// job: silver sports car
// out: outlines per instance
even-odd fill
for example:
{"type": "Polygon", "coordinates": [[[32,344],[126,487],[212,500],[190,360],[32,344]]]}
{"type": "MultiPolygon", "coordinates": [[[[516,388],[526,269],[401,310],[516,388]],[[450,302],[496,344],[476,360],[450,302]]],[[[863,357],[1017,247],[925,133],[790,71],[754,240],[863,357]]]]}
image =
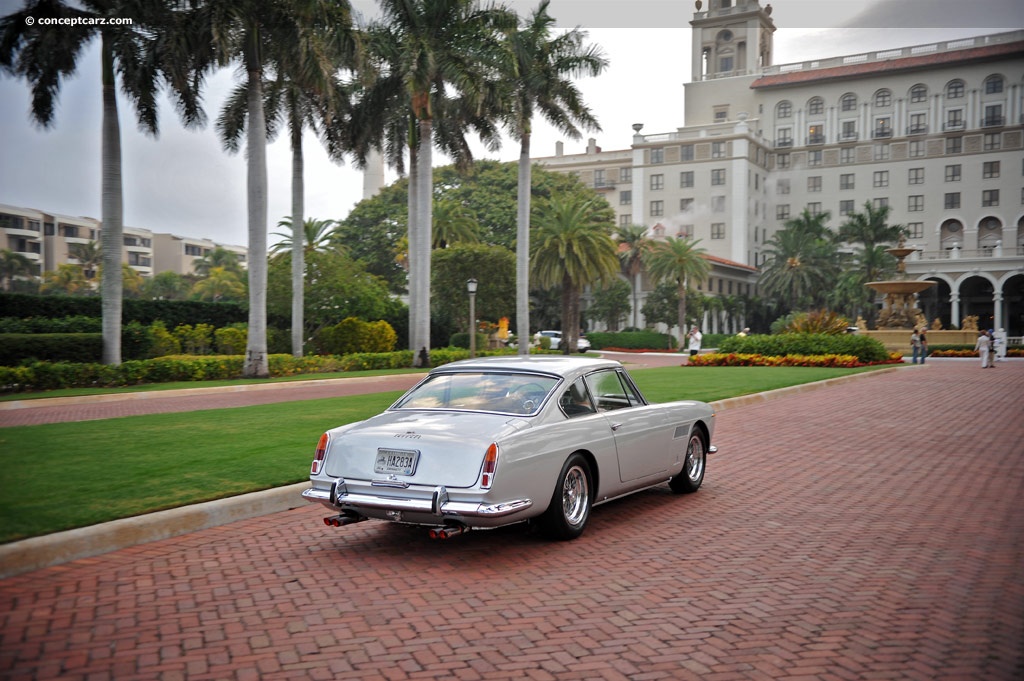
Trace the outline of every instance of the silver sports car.
{"type": "Polygon", "coordinates": [[[649,405],[618,361],[572,357],[534,356],[485,358],[455,362],[435,369],[382,414],[328,431],[320,437],[311,470],[312,487],[302,493],[305,499],[323,504],[335,514],[324,519],[326,525],[342,526],[372,518],[425,526],[434,538],[445,538],[477,528],[491,528],[524,521],[536,522],[553,539],[572,539],[584,532],[592,506],[666,482],[674,492],[694,492],[701,486],[714,429],[714,412],[707,404],[691,400],[649,405]]]}

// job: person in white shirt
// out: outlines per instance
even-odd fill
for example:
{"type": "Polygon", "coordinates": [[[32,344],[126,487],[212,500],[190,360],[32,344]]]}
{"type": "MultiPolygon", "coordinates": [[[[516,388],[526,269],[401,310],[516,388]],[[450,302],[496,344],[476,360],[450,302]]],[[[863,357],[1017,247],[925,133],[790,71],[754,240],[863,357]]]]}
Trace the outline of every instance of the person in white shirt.
{"type": "Polygon", "coordinates": [[[697,326],[693,326],[687,336],[689,340],[688,348],[689,350],[689,355],[692,357],[698,354],[701,347],[702,335],[697,326]]]}

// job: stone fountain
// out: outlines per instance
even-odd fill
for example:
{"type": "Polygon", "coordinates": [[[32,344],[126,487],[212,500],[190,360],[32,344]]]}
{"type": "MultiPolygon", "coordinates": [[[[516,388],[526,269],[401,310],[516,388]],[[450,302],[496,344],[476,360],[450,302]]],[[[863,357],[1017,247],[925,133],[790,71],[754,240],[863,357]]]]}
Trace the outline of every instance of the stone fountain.
{"type": "Polygon", "coordinates": [[[896,280],[868,282],[866,286],[885,295],[884,306],[878,317],[877,329],[913,329],[918,323],[919,311],[917,311],[915,295],[937,284],[933,281],[908,280],[906,273],[905,258],[919,249],[905,246],[905,239],[902,235],[897,246],[886,250],[898,260],[896,280]]]}

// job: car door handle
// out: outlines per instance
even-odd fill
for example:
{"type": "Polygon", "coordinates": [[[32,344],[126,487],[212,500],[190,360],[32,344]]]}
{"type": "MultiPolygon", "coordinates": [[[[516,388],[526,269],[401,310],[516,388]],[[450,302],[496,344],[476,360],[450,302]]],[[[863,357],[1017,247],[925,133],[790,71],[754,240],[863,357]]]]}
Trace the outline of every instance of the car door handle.
{"type": "Polygon", "coordinates": [[[612,423],[610,426],[613,431],[617,431],[623,425],[620,423],[612,423]]]}

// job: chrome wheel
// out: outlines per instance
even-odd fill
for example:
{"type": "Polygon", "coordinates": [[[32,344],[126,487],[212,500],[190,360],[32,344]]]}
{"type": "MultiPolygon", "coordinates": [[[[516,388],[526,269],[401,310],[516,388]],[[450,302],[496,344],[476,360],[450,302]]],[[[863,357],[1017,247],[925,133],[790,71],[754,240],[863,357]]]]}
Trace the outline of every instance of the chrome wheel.
{"type": "Polygon", "coordinates": [[[706,453],[704,447],[701,437],[695,433],[692,435],[688,444],[684,466],[684,472],[692,483],[699,483],[703,477],[706,457],[706,453]]]}
{"type": "Polygon", "coordinates": [[[569,540],[578,537],[584,530],[588,521],[592,503],[590,492],[592,481],[590,464],[583,455],[576,453],[568,458],[560,472],[554,488],[549,506],[539,519],[542,530],[550,538],[561,540],[569,540]]]}
{"type": "Polygon", "coordinates": [[[562,488],[562,503],[563,515],[567,524],[576,527],[585,522],[589,507],[589,487],[586,474],[580,466],[576,465],[569,469],[564,478],[562,488]]]}
{"type": "Polygon", "coordinates": [[[701,485],[705,474],[706,459],[708,448],[702,431],[696,428],[691,433],[687,445],[680,473],[670,480],[669,485],[674,492],[681,493],[691,493],[697,491],[701,485]]]}

